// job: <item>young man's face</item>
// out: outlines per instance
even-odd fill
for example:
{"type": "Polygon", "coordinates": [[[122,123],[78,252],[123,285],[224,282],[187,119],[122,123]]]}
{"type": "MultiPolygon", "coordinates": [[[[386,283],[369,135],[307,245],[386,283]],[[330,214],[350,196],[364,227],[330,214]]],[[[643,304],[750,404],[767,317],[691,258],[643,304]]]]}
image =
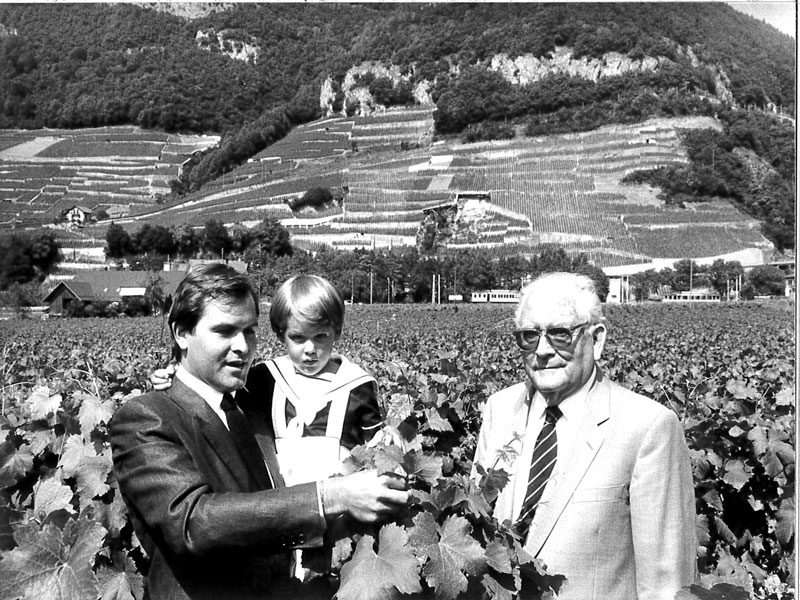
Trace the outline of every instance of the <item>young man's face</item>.
{"type": "Polygon", "coordinates": [[[205,308],[195,328],[189,332],[176,327],[175,338],[183,353],[181,364],[190,373],[213,388],[223,393],[231,393],[243,387],[255,353],[258,321],[254,299],[248,295],[245,299],[229,301],[212,300],[205,308]]]}
{"type": "Polygon", "coordinates": [[[297,372],[307,376],[314,376],[321,372],[329,362],[334,344],[339,338],[333,326],[316,325],[303,321],[297,320],[292,314],[288,321],[286,331],[283,337],[283,341],[286,345],[287,353],[297,372]]]}

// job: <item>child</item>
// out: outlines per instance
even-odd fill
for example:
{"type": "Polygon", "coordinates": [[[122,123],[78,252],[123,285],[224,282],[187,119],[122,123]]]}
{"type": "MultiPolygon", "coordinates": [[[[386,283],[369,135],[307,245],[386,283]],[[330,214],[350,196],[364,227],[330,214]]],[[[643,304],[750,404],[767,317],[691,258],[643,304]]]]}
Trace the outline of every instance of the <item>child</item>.
{"type": "Polygon", "coordinates": [[[282,284],[275,294],[270,311],[271,328],[285,347],[287,354],[253,367],[248,377],[246,391],[269,402],[281,472],[287,485],[317,480],[341,471],[341,464],[353,447],[370,441],[383,424],[377,400],[377,384],[371,376],[343,356],[333,353],[333,345],[340,338],[344,322],[345,305],[331,283],[319,276],[299,275],[291,278],[282,284]]]}

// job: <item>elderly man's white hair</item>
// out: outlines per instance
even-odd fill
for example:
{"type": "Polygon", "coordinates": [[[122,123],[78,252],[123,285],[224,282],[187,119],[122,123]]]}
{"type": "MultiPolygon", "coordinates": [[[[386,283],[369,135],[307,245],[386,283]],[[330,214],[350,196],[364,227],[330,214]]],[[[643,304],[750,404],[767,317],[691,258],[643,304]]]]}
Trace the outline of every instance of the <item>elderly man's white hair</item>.
{"type": "Polygon", "coordinates": [[[540,275],[521,290],[520,298],[515,317],[517,325],[519,326],[523,311],[529,302],[536,302],[536,296],[562,298],[571,305],[577,316],[585,318],[591,323],[600,323],[604,321],[601,302],[592,279],[587,276],[575,273],[561,272],[554,272],[540,275]]]}

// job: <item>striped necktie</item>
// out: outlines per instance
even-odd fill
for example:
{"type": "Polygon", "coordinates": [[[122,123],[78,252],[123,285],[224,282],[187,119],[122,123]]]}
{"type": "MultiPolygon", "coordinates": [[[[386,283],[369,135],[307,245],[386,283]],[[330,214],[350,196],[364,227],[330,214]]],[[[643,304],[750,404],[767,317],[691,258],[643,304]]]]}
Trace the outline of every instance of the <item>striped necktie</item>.
{"type": "Polygon", "coordinates": [[[519,518],[514,527],[523,540],[526,536],[545,486],[551,475],[557,458],[557,448],[556,421],[561,417],[562,413],[558,406],[547,406],[545,413],[545,421],[540,432],[535,445],[529,471],[528,485],[526,496],[519,518]]]}
{"type": "Polygon", "coordinates": [[[231,394],[224,394],[221,407],[225,414],[230,432],[235,446],[253,478],[257,483],[259,489],[270,489],[272,486],[265,462],[264,456],[259,446],[253,430],[247,418],[238,407],[231,394]]]}

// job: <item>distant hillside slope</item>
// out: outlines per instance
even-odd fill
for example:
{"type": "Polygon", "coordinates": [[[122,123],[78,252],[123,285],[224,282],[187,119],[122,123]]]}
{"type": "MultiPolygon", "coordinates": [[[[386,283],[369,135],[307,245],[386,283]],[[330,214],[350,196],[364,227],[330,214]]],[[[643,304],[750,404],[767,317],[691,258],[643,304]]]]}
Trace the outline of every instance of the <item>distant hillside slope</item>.
{"type": "Polygon", "coordinates": [[[666,206],[648,186],[622,184],[621,179],[632,171],[688,163],[677,132],[685,128],[721,128],[710,118],[659,119],[636,125],[604,127],[594,132],[471,144],[441,143],[416,148],[432,120],[431,111],[389,110],[381,116],[321,120],[297,130],[256,160],[226,176],[227,181],[173,206],[149,212],[122,223],[135,230],[142,223],[202,225],[209,218],[252,225],[265,218],[280,220],[291,231],[293,244],[308,248],[324,246],[339,248],[406,246],[437,248],[482,247],[496,255],[527,252],[540,243],[558,243],[572,253],[585,252],[599,266],[647,262],[655,258],[711,257],[772,247],[759,231],[759,222],[744,215],[724,201],[694,203],[685,208],[666,206]],[[316,186],[345,191],[343,205],[293,213],[288,204],[316,186]],[[348,153],[346,140],[367,139],[382,151],[348,153]]]}
{"type": "Polygon", "coordinates": [[[136,126],[77,130],[40,130],[34,131],[0,130],[0,228],[41,226],[57,220],[62,211],[78,206],[115,215],[128,214],[135,205],[153,205],[160,196],[170,193],[170,182],[178,177],[181,164],[195,152],[208,148],[220,141],[217,136],[182,135],[142,130],[136,126]]]}

